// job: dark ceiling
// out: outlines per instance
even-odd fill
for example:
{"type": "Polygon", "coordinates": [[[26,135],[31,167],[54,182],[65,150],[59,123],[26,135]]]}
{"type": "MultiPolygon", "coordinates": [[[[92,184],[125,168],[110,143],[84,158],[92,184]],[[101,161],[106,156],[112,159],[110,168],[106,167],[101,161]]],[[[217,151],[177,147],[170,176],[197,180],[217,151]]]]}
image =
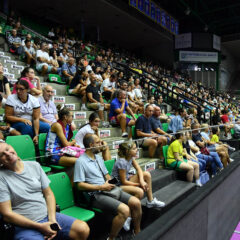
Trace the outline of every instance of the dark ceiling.
{"type": "Polygon", "coordinates": [[[156,0],[162,8],[166,9],[169,13],[176,17],[180,22],[180,32],[202,32],[206,30],[209,32],[214,33],[221,36],[232,34],[240,33],[240,0],[156,0]],[[186,14],[188,9],[189,15],[186,14]]]}

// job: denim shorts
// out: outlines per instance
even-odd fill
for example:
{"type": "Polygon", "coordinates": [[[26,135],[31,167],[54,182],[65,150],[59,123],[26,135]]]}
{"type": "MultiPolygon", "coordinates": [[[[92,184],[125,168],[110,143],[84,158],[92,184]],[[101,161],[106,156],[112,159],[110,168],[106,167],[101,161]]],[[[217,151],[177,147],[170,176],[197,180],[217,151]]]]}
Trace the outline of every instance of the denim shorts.
{"type": "MultiPolygon", "coordinates": [[[[59,231],[54,239],[58,239],[60,240],[65,239],[69,239],[69,234],[71,227],[73,223],[76,219],[72,217],[60,213],[56,213],[56,219],[61,228],[61,230],[59,231]]],[[[15,233],[14,240],[18,240],[22,239],[27,240],[44,240],[44,236],[38,231],[34,229],[29,229],[21,227],[15,226],[15,233]]],[[[48,221],[48,217],[47,217],[40,221],[38,222],[40,223],[46,222],[48,221]]]]}

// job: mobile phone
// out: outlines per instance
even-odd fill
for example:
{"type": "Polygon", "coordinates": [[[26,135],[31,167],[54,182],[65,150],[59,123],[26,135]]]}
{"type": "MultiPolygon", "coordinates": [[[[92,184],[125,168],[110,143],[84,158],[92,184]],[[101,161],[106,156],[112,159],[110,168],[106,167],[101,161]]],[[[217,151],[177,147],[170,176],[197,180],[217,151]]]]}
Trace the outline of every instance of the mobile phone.
{"type": "Polygon", "coordinates": [[[109,184],[117,184],[119,182],[117,178],[113,177],[115,178],[113,178],[107,182],[111,183],[109,184]]]}
{"type": "Polygon", "coordinates": [[[50,226],[50,228],[54,231],[59,231],[60,229],[58,224],[56,223],[52,223],[50,226]]]}

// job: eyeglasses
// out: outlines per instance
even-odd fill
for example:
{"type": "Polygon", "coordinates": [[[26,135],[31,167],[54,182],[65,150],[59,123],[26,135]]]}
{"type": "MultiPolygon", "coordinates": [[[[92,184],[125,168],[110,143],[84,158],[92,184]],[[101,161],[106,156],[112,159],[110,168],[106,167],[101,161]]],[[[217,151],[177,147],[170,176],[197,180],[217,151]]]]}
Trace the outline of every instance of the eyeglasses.
{"type": "Polygon", "coordinates": [[[45,91],[49,93],[54,93],[54,91],[48,90],[45,91]]]}

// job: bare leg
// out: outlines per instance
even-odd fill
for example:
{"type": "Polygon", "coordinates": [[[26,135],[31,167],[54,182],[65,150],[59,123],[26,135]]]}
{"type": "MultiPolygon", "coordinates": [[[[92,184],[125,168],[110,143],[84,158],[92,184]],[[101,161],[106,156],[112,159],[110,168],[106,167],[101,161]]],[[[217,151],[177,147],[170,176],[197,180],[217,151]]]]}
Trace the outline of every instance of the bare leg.
{"type": "Polygon", "coordinates": [[[59,161],[59,165],[70,167],[68,166],[74,166],[75,163],[77,159],[78,158],[66,156],[62,156],[59,161]]]}
{"type": "Polygon", "coordinates": [[[156,140],[154,139],[145,139],[143,145],[144,147],[148,147],[149,157],[152,158],[154,157],[157,147],[157,145],[158,145],[156,140]]]}
{"type": "Polygon", "coordinates": [[[117,115],[118,123],[119,121],[120,125],[122,132],[126,132],[126,114],[121,114],[117,115]]]}
{"type": "Polygon", "coordinates": [[[134,229],[134,233],[137,234],[139,233],[141,229],[140,230],[140,226],[142,215],[142,211],[141,204],[140,200],[135,197],[131,197],[129,200],[128,204],[130,209],[131,209],[131,214],[133,221],[134,229]]]}
{"type": "MultiPolygon", "coordinates": [[[[149,202],[151,202],[153,200],[152,189],[152,183],[151,174],[148,172],[144,171],[143,174],[144,181],[146,182],[148,186],[147,193],[147,197],[149,202]]],[[[137,175],[132,176],[130,179],[131,182],[140,183],[139,178],[140,177],[136,174],[137,175]]]]}
{"type": "MultiPolygon", "coordinates": [[[[144,195],[144,193],[143,189],[139,188],[141,187],[133,186],[129,186],[123,185],[120,187],[124,190],[123,191],[128,193],[134,196],[139,199],[142,199],[144,195]]],[[[136,176],[135,174],[134,176],[136,176]]],[[[130,180],[131,182],[131,179],[130,180]]]]}
{"type": "Polygon", "coordinates": [[[72,225],[69,233],[69,237],[74,240],[86,240],[88,238],[90,231],[89,227],[88,227],[87,223],[84,222],[79,220],[75,220],[72,225]]]}
{"type": "Polygon", "coordinates": [[[131,216],[130,215],[130,211],[129,207],[125,204],[121,203],[118,208],[118,214],[113,218],[112,225],[109,237],[109,240],[113,240],[116,237],[123,226],[125,221],[126,221],[127,217],[131,216]]]}

